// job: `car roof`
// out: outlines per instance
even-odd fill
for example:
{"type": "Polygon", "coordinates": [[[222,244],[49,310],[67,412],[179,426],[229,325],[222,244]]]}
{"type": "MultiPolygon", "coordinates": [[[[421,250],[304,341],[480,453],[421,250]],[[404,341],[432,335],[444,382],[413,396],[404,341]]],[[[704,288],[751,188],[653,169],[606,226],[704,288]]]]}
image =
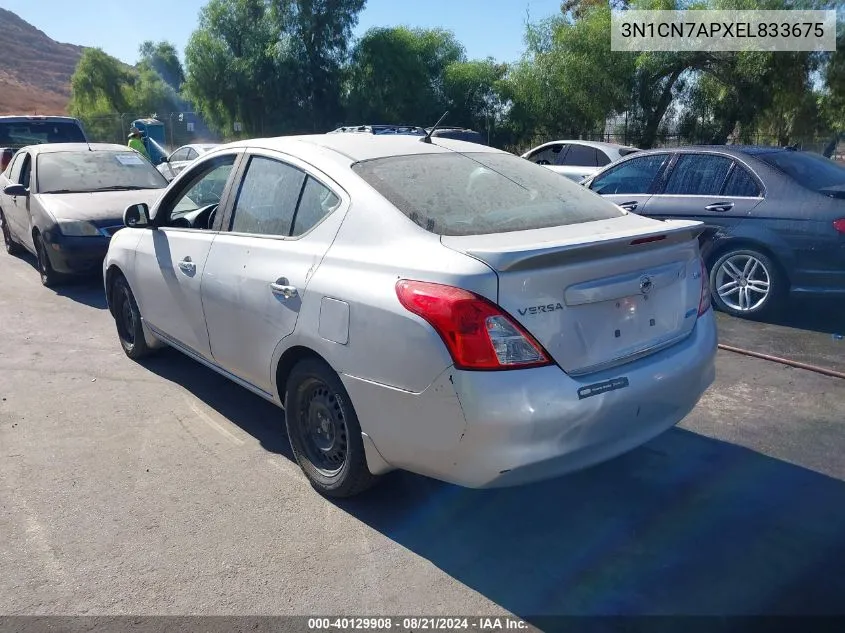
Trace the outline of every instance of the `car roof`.
{"type": "Polygon", "coordinates": [[[112,152],[117,151],[127,152],[134,151],[127,147],[127,146],[109,143],[49,143],[45,144],[32,145],[22,148],[18,151],[27,151],[34,154],[59,153],[78,152],[90,151],[94,152],[101,151],[108,151],[112,152]]]}
{"type": "Polygon", "coordinates": [[[705,152],[718,152],[734,156],[755,156],[765,154],[780,153],[784,152],[799,151],[790,148],[775,146],[747,145],[691,145],[687,146],[655,148],[647,150],[641,150],[642,153],[686,152],[704,151],[705,152]]]}
{"type": "Polygon", "coordinates": [[[537,147],[541,147],[553,144],[578,144],[599,149],[611,150],[626,149],[633,149],[639,151],[638,148],[631,146],[599,141],[593,141],[574,139],[562,139],[547,142],[537,147]]]}
{"type": "Polygon", "coordinates": [[[24,122],[35,121],[58,122],[78,122],[77,118],[65,116],[52,116],[30,115],[0,115],[0,122],[24,122]]]}
{"type": "Polygon", "coordinates": [[[221,147],[242,147],[261,148],[296,154],[298,145],[301,150],[303,145],[330,151],[343,156],[353,162],[396,156],[422,154],[447,153],[452,151],[475,153],[481,152],[507,154],[507,152],[469,142],[438,137],[431,144],[422,142],[423,137],[407,135],[391,135],[343,134],[328,133],[324,134],[277,137],[273,138],[253,139],[231,143],[221,147]]]}

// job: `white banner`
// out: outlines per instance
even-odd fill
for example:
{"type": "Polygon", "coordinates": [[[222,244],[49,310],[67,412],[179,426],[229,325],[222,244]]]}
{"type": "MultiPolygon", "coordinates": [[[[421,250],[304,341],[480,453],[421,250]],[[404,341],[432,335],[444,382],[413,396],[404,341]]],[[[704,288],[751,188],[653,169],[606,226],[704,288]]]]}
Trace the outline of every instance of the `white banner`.
{"type": "Polygon", "coordinates": [[[627,10],[614,12],[612,16],[611,50],[616,51],[817,51],[836,51],[837,11],[795,10],[699,10],[662,11],[627,10]]]}

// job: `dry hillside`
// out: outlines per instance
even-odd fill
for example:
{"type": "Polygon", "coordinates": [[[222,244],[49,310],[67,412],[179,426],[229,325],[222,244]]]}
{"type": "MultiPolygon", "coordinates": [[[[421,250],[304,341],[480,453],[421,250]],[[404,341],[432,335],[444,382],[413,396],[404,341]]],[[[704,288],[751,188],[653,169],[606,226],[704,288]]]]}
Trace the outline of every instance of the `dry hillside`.
{"type": "Polygon", "coordinates": [[[70,79],[83,50],[80,46],[58,43],[10,11],[0,8],[0,50],[2,54],[0,65],[0,114],[65,114],[70,94],[70,79]]]}

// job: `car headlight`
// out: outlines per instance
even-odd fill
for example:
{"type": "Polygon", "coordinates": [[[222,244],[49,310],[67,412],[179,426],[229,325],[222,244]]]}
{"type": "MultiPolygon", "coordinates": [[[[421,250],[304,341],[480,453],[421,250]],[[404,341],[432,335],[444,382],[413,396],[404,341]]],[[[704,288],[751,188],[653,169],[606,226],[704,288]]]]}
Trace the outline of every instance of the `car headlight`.
{"type": "Polygon", "coordinates": [[[100,236],[101,234],[98,228],[90,222],[85,221],[67,220],[57,220],[59,230],[63,235],[68,236],[80,237],[85,236],[100,236]]]}

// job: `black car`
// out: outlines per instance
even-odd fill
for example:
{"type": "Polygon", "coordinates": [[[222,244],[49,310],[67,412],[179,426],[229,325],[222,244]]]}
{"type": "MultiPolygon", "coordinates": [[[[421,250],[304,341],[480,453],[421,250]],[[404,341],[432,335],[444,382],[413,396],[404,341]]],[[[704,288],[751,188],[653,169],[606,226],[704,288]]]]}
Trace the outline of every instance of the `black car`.
{"type": "Polygon", "coordinates": [[[751,146],[702,146],[643,151],[621,159],[582,182],[586,186],[631,212],[658,219],[684,219],[702,221],[707,227],[704,254],[708,267],[713,300],[722,311],[738,316],[762,315],[775,309],[791,295],[845,296],[845,167],[818,154],[786,148],[751,146]]]}

